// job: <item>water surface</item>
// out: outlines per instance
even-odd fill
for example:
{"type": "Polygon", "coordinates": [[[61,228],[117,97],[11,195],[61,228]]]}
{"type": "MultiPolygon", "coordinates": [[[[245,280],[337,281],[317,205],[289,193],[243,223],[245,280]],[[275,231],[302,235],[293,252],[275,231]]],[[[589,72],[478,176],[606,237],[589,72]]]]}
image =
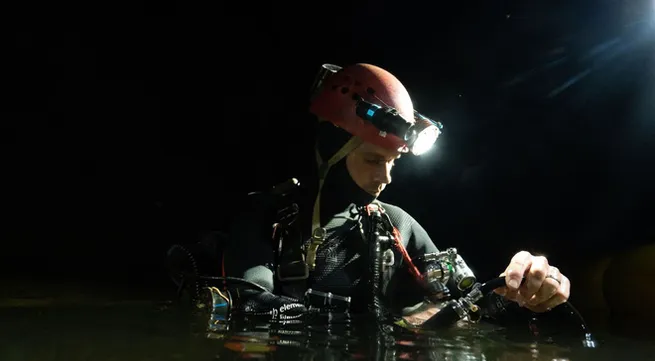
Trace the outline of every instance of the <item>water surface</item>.
{"type": "Polygon", "coordinates": [[[210,319],[207,313],[191,313],[170,301],[139,299],[84,298],[77,296],[63,302],[45,298],[5,298],[0,304],[0,361],[89,360],[99,361],[120,360],[229,360],[252,359],[277,360],[583,360],[655,360],[655,348],[644,341],[631,340],[603,334],[594,334],[595,348],[577,338],[532,337],[526,328],[509,329],[487,324],[457,327],[447,331],[415,333],[400,329],[384,333],[371,321],[354,319],[346,320],[332,316],[317,317],[300,324],[271,323],[264,319],[235,319],[226,330],[208,328],[210,319]]]}

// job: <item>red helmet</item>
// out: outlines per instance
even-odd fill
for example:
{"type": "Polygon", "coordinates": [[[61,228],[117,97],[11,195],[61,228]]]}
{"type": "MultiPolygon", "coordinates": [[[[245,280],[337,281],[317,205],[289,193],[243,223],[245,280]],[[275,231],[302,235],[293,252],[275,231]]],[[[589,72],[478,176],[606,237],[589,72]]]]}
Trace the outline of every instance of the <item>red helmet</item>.
{"type": "MultiPolygon", "coordinates": [[[[356,64],[343,68],[333,65],[327,64],[323,66],[324,73],[319,75],[318,83],[309,110],[320,119],[326,120],[367,142],[386,148],[403,152],[411,150],[406,137],[382,130],[358,114],[358,98],[377,109],[381,107],[391,110],[407,127],[415,125],[417,118],[422,122],[430,121],[414,111],[412,101],[405,87],[394,75],[379,67],[368,64],[356,64]]],[[[436,130],[434,138],[438,135],[439,129],[433,126],[436,130]]]]}

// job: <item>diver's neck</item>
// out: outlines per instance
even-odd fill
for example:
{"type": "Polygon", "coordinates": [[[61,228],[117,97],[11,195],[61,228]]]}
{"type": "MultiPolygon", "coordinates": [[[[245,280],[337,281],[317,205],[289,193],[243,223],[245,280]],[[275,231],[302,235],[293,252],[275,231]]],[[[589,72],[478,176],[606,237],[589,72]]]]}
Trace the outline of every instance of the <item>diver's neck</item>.
{"type": "Polygon", "coordinates": [[[360,207],[368,205],[377,198],[362,189],[355,183],[347,172],[344,173],[345,169],[336,168],[331,175],[329,172],[320,194],[320,216],[322,225],[326,224],[336,215],[345,211],[353,206],[360,207]]]}

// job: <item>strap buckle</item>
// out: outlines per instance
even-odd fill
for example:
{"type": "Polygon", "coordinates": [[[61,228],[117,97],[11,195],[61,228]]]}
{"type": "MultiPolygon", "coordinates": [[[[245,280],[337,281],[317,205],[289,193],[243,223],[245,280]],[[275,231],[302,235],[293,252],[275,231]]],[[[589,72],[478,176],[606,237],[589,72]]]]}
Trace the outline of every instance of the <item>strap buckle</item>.
{"type": "Polygon", "coordinates": [[[315,263],[317,254],[317,250],[320,245],[322,244],[322,241],[312,241],[308,248],[307,253],[307,261],[308,269],[309,269],[313,271],[315,268],[315,263]]]}
{"type": "Polygon", "coordinates": [[[315,264],[317,253],[318,247],[322,244],[326,237],[326,228],[319,228],[314,229],[312,236],[312,240],[308,247],[307,252],[307,261],[306,263],[312,272],[315,268],[315,264]]]}

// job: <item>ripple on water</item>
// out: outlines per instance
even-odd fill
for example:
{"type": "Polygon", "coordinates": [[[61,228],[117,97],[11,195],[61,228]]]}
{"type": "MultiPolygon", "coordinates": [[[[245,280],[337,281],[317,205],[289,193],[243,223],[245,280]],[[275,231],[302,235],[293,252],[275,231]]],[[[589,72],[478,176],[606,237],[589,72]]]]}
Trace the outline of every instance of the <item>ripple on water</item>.
{"type": "Polygon", "coordinates": [[[227,330],[220,332],[207,332],[208,317],[201,315],[190,316],[173,309],[152,305],[111,305],[100,307],[38,307],[0,308],[0,360],[14,361],[27,360],[91,360],[98,361],[121,360],[232,360],[248,358],[274,360],[364,360],[371,359],[394,360],[552,360],[655,360],[655,351],[647,343],[601,336],[598,348],[585,348],[579,340],[564,342],[549,340],[531,340],[526,337],[515,337],[511,332],[494,326],[482,324],[442,331],[414,332],[398,329],[383,333],[374,323],[358,320],[345,321],[328,324],[322,318],[308,323],[286,324],[248,320],[234,321],[227,330]]]}

